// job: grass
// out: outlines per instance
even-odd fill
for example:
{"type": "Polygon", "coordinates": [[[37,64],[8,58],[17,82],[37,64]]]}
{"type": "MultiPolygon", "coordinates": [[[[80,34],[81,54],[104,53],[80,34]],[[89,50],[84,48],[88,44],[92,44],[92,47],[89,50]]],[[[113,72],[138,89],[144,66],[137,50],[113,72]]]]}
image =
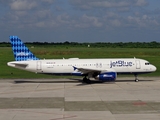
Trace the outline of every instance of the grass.
{"type": "MultiPolygon", "coordinates": [[[[148,60],[151,63],[157,67],[157,71],[153,73],[144,75],[142,76],[160,76],[160,63],[159,65],[160,57],[160,48],[154,48],[156,49],[150,48],[91,48],[77,47],[79,48],[73,47],[50,47],[46,48],[44,45],[44,47],[40,47],[30,48],[31,51],[38,57],[42,59],[45,58],[45,59],[68,58],[74,57],[83,58],[132,58],[134,57],[148,60]]],[[[37,74],[21,70],[13,68],[7,66],[7,62],[12,61],[14,61],[14,58],[12,53],[12,49],[9,47],[0,47],[0,76],[1,80],[3,77],[4,79],[9,78],[64,78],[67,76],[53,76],[37,74]]]]}

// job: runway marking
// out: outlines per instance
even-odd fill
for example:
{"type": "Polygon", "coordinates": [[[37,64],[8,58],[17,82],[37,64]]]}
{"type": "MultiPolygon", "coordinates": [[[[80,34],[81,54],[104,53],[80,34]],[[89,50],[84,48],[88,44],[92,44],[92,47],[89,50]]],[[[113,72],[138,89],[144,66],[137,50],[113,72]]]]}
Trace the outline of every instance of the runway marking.
{"type": "Polygon", "coordinates": [[[44,114],[51,114],[60,115],[64,115],[62,114],[53,113],[45,112],[38,112],[26,110],[18,110],[6,109],[2,109],[5,110],[13,111],[26,112],[31,113],[44,114]]]}
{"type": "MultiPolygon", "coordinates": [[[[20,93],[33,92],[46,91],[58,90],[63,89],[69,89],[74,88],[79,89],[79,87],[85,87],[85,88],[89,86],[81,86],[73,85],[75,86],[66,87],[66,85],[62,85],[65,87],[63,88],[59,88],[47,89],[43,89],[37,90],[37,88],[42,84],[40,83],[39,82],[38,86],[36,86],[34,90],[24,91],[8,92],[4,92],[0,93],[1,94],[7,94],[20,93]]],[[[12,86],[8,86],[11,88],[12,88],[12,86]]],[[[23,87],[25,87],[24,85],[23,87]]],[[[88,84],[87,83],[87,85],[88,85],[88,84]]],[[[20,87],[21,87],[21,86],[20,85],[20,87]]]]}
{"type": "MultiPolygon", "coordinates": [[[[60,88],[46,89],[34,90],[30,91],[32,90],[28,91],[24,91],[10,92],[4,92],[0,93],[1,94],[6,94],[19,93],[23,93],[30,92],[34,92],[47,91],[57,90],[64,89],[70,89],[76,87],[82,87],[80,86],[74,86],[70,87],[60,88]]],[[[37,88],[36,87],[36,89],[37,89],[37,88]]]]}
{"type": "Polygon", "coordinates": [[[77,117],[76,114],[75,116],[71,116],[60,118],[50,119],[53,120],[63,120],[64,119],[73,118],[77,117]]]}
{"type": "MultiPolygon", "coordinates": [[[[52,113],[46,112],[38,112],[26,110],[15,110],[7,109],[3,109],[4,110],[14,111],[25,112],[31,113],[44,114],[50,114],[54,115],[52,114],[59,115],[63,115],[63,118],[59,118],[51,119],[49,120],[60,120],[64,119],[73,118],[77,117],[77,115],[70,116],[66,116],[63,114],[52,113]]],[[[1,109],[1,110],[2,110],[2,109],[1,109]]]]}
{"type": "Polygon", "coordinates": [[[64,117],[66,116],[63,114],[59,114],[46,112],[37,112],[25,110],[10,110],[13,111],[28,112],[31,113],[44,114],[49,114],[62,115],[64,116],[63,118],[59,118],[51,119],[52,120],[61,120],[71,118],[73,118],[78,117],[76,115],[72,116],[68,116],[64,117]]]}

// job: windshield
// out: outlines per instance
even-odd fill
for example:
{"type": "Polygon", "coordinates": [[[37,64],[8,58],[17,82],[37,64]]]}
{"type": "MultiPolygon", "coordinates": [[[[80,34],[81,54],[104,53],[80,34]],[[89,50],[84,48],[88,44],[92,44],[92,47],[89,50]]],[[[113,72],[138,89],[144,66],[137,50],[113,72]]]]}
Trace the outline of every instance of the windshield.
{"type": "Polygon", "coordinates": [[[145,65],[150,65],[150,63],[145,63],[145,65]]]}

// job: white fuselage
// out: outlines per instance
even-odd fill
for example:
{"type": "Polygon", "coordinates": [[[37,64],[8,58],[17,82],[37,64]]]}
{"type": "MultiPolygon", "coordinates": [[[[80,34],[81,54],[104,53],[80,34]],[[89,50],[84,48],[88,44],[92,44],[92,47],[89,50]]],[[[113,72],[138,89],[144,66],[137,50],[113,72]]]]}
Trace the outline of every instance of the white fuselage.
{"type": "Polygon", "coordinates": [[[9,66],[25,70],[37,73],[52,74],[71,74],[75,72],[79,72],[74,69],[74,67],[86,69],[90,69],[102,71],[108,70],[109,71],[115,71],[116,73],[129,74],[149,73],[152,72],[156,71],[156,67],[153,65],[149,64],[149,62],[145,60],[141,59],[131,58],[126,58],[100,59],[83,59],[73,58],[71,59],[52,59],[40,60],[22,61],[18,61],[8,62],[8,66],[9,66]]]}

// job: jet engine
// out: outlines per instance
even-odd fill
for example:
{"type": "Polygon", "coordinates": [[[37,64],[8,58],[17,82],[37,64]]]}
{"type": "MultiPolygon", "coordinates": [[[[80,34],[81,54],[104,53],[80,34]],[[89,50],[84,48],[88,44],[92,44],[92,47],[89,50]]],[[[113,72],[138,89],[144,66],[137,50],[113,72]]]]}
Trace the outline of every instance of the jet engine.
{"type": "Polygon", "coordinates": [[[115,81],[117,77],[117,73],[115,72],[105,72],[103,73],[99,73],[101,74],[97,75],[96,79],[100,80],[101,81],[107,82],[108,81],[115,81]]]}

